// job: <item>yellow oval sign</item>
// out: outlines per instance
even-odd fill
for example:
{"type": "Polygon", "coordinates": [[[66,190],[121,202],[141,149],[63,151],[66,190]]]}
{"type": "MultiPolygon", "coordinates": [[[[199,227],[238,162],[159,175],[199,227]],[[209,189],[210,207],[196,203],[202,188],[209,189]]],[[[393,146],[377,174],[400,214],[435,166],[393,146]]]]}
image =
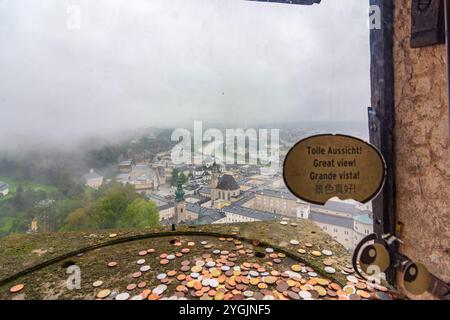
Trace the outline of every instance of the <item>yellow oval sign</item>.
{"type": "Polygon", "coordinates": [[[375,147],[357,138],[343,135],[333,135],[329,134],[309,137],[297,143],[289,152],[285,160],[283,174],[286,185],[293,194],[304,201],[316,204],[323,205],[331,198],[337,197],[343,200],[352,199],[362,203],[372,200],[379,192],[383,186],[386,174],[386,166],[383,157],[375,147]]]}

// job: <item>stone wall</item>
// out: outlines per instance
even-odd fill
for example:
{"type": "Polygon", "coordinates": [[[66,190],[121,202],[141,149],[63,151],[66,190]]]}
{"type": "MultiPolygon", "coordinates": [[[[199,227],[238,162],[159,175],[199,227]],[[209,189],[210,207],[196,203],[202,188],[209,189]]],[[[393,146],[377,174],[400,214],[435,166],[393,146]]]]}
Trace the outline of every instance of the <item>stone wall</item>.
{"type": "Polygon", "coordinates": [[[446,49],[444,45],[416,49],[410,48],[411,12],[411,1],[395,0],[394,62],[395,66],[395,113],[396,119],[395,134],[397,211],[398,219],[403,225],[402,239],[405,243],[401,247],[401,251],[415,261],[424,263],[429,271],[445,281],[450,282],[450,172],[448,146],[449,138],[447,95],[447,82],[446,49]]]}

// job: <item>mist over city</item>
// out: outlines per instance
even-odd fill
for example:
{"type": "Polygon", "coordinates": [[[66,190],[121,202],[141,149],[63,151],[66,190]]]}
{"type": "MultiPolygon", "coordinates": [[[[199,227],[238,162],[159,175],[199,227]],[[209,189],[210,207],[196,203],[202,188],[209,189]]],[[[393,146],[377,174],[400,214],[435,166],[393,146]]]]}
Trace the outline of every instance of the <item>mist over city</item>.
{"type": "Polygon", "coordinates": [[[257,2],[228,0],[135,1],[131,4],[120,1],[78,1],[74,11],[69,1],[0,1],[0,35],[3,40],[0,52],[0,110],[0,150],[59,149],[69,151],[87,141],[111,142],[145,128],[172,128],[192,126],[194,120],[200,120],[212,126],[233,127],[260,127],[299,122],[321,122],[362,123],[366,123],[369,100],[367,5],[360,1],[344,0],[349,5],[344,9],[340,3],[327,1],[319,6],[287,6],[271,3],[264,6],[257,2]]]}

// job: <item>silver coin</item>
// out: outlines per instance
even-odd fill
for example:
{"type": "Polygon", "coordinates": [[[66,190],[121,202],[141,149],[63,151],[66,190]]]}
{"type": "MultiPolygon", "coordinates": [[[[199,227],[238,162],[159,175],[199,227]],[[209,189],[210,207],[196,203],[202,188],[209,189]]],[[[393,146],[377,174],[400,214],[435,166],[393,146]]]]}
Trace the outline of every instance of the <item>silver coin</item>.
{"type": "Polygon", "coordinates": [[[310,292],[306,291],[302,291],[304,290],[301,291],[298,293],[301,298],[304,299],[310,299],[312,296],[310,292]]]}
{"type": "Polygon", "coordinates": [[[265,249],[266,253],[270,253],[269,254],[274,252],[274,249],[272,248],[267,248],[265,249]]]}
{"type": "Polygon", "coordinates": [[[195,279],[199,278],[200,274],[196,272],[194,272],[190,274],[191,277],[195,279]]]}
{"type": "Polygon", "coordinates": [[[221,268],[222,271],[226,271],[225,272],[230,270],[230,267],[225,265],[224,264],[221,268]]]}
{"type": "Polygon", "coordinates": [[[313,272],[308,272],[308,275],[311,277],[316,277],[319,275],[317,273],[313,272]]]}
{"type": "Polygon", "coordinates": [[[160,274],[159,274],[155,277],[159,280],[161,280],[166,278],[167,276],[167,274],[166,273],[162,273],[160,274]]]}
{"type": "Polygon", "coordinates": [[[275,297],[271,295],[267,295],[263,297],[263,300],[275,300],[275,297]]]}
{"type": "Polygon", "coordinates": [[[146,272],[150,270],[150,266],[146,265],[144,267],[143,265],[140,269],[141,272],[146,272]]]}
{"type": "Polygon", "coordinates": [[[332,274],[336,273],[336,270],[332,267],[330,267],[328,266],[324,268],[324,271],[330,274],[332,274]]]}
{"type": "Polygon", "coordinates": [[[209,242],[205,241],[202,241],[201,244],[203,245],[205,245],[209,242]]]}
{"type": "Polygon", "coordinates": [[[175,255],[171,254],[172,255],[169,255],[165,258],[169,260],[174,260],[176,258],[175,255]]]}
{"type": "Polygon", "coordinates": [[[322,254],[326,256],[332,256],[333,255],[332,251],[324,249],[323,251],[322,249],[322,254]]]}
{"type": "Polygon", "coordinates": [[[253,271],[253,270],[249,272],[249,275],[252,277],[258,277],[259,276],[259,272],[255,271],[253,271]]]}
{"type": "Polygon", "coordinates": [[[118,294],[115,298],[115,300],[128,300],[130,296],[130,294],[125,292],[123,293],[118,294]]]}
{"type": "Polygon", "coordinates": [[[210,279],[203,279],[202,282],[202,286],[207,287],[210,285],[210,279]]]}
{"type": "Polygon", "coordinates": [[[214,249],[213,254],[219,255],[221,251],[219,250],[215,250],[214,249]]]}
{"type": "Polygon", "coordinates": [[[219,283],[217,279],[213,278],[214,279],[210,279],[209,282],[209,286],[213,288],[217,288],[219,285],[219,283]]]}
{"type": "Polygon", "coordinates": [[[216,264],[214,261],[208,261],[206,264],[207,267],[210,268],[214,267],[216,264]]]}
{"type": "Polygon", "coordinates": [[[132,300],[143,300],[143,297],[140,295],[136,295],[131,298],[129,299],[132,300]]]}
{"type": "Polygon", "coordinates": [[[391,296],[389,294],[382,292],[376,292],[375,294],[378,299],[383,300],[393,300],[391,296]]]}
{"type": "Polygon", "coordinates": [[[285,221],[281,221],[280,224],[282,225],[286,225],[289,223],[285,221]]]}
{"type": "Polygon", "coordinates": [[[152,293],[157,295],[161,295],[163,293],[167,290],[167,286],[165,285],[160,285],[158,286],[152,290],[152,293]]]}
{"type": "Polygon", "coordinates": [[[299,243],[299,241],[295,240],[291,240],[290,243],[292,245],[298,245],[299,243]]]}
{"type": "Polygon", "coordinates": [[[145,259],[139,259],[137,262],[138,265],[141,265],[145,263],[145,259]]]}

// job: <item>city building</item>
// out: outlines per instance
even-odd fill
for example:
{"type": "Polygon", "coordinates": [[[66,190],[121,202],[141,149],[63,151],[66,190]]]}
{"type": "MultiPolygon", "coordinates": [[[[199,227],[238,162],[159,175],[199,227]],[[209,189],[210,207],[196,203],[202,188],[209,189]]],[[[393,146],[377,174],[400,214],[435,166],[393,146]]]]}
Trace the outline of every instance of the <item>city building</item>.
{"type": "Polygon", "coordinates": [[[211,193],[210,192],[211,203],[213,207],[221,202],[226,202],[230,204],[237,199],[240,195],[240,188],[233,176],[229,174],[225,174],[219,178],[220,171],[218,165],[214,162],[212,169],[210,185],[211,193]]]}
{"type": "Polygon", "coordinates": [[[96,189],[100,188],[103,183],[103,176],[99,175],[100,174],[95,173],[94,169],[91,169],[89,173],[83,176],[84,181],[85,185],[91,188],[96,189]]]}
{"type": "Polygon", "coordinates": [[[3,196],[4,196],[8,195],[9,191],[9,185],[7,183],[0,181],[0,197],[3,196]]]}
{"type": "MultiPolygon", "coordinates": [[[[159,177],[157,172],[153,169],[146,163],[141,163],[135,164],[131,160],[126,162],[126,167],[124,163],[120,174],[116,176],[116,181],[125,184],[130,184],[134,186],[137,192],[143,194],[147,194],[151,191],[155,189],[159,186],[159,177]],[[131,167],[127,167],[129,163],[131,167]]],[[[118,166],[120,167],[123,162],[118,166]]]]}
{"type": "Polygon", "coordinates": [[[118,168],[121,173],[129,173],[131,172],[133,167],[135,164],[133,160],[123,160],[118,164],[118,168]]]}

